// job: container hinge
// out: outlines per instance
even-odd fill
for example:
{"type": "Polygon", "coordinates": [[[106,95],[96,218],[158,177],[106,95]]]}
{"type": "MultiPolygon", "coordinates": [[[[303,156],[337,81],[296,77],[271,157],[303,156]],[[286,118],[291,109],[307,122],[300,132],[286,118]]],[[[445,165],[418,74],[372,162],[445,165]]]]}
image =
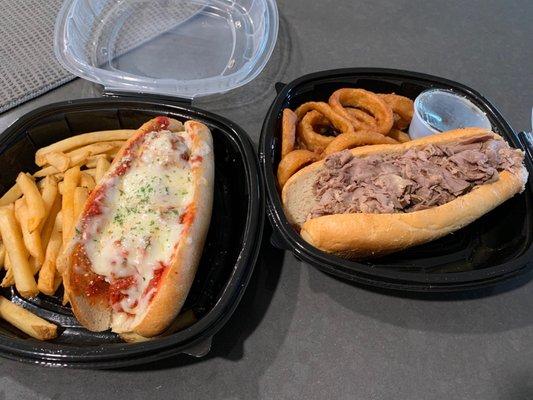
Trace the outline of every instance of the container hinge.
{"type": "Polygon", "coordinates": [[[204,356],[208,354],[211,348],[212,341],[212,337],[208,337],[195,344],[188,348],[182,351],[182,353],[195,357],[199,358],[204,356]]]}
{"type": "Polygon", "coordinates": [[[279,82],[275,83],[275,89],[277,94],[278,94],[285,88],[286,84],[282,82],[279,82]]]}

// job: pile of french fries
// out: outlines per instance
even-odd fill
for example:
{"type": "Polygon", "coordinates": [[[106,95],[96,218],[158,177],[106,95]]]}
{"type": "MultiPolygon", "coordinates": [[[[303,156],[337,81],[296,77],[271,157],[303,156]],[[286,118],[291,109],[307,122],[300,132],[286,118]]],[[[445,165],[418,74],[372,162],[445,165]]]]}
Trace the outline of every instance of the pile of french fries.
{"type": "MultiPolygon", "coordinates": [[[[42,293],[51,296],[55,294],[63,281],[57,262],[65,245],[73,235],[77,219],[90,193],[108,169],[114,157],[125,142],[136,131],[132,130],[112,130],[87,133],[71,137],[37,150],[34,161],[41,168],[33,174],[20,172],[16,180],[16,184],[0,198],[0,269],[5,267],[5,274],[0,286],[7,287],[14,285],[21,296],[30,298],[42,293]]],[[[52,339],[57,336],[57,327],[23,308],[0,296],[0,317],[9,322],[32,337],[42,340],[52,339]]],[[[68,303],[68,293],[64,293],[63,304],[68,303]]]]}

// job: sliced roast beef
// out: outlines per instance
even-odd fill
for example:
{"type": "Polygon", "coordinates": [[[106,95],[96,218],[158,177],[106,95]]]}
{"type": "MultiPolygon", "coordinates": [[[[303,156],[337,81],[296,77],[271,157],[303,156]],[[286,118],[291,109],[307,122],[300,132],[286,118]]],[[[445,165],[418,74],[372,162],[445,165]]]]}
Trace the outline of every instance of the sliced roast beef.
{"type": "Polygon", "coordinates": [[[434,144],[412,147],[402,154],[389,154],[373,155],[362,158],[353,157],[349,149],[326,157],[323,168],[318,175],[314,185],[314,191],[318,204],[310,213],[309,218],[332,214],[361,212],[366,213],[388,213],[411,212],[445,204],[470,191],[476,186],[497,180],[501,171],[506,170],[513,172],[522,164],[524,156],[520,150],[513,149],[504,141],[496,139],[489,135],[483,135],[456,143],[444,144],[434,144]]]}

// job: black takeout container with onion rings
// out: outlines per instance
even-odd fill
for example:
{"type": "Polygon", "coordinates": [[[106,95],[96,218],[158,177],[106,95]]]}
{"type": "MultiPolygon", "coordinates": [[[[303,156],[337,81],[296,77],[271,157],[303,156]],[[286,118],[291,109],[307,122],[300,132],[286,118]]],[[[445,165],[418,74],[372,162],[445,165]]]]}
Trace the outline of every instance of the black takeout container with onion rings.
{"type": "Polygon", "coordinates": [[[107,129],[135,129],[154,116],[163,115],[183,121],[190,119],[198,120],[209,126],[213,137],[215,157],[214,203],[210,227],[197,273],[183,310],[193,310],[198,322],[178,332],[141,343],[125,343],[115,334],[108,331],[97,333],[86,330],[75,319],[69,307],[61,304],[62,292],[52,297],[41,294],[35,298],[27,300],[19,296],[13,288],[0,289],[0,294],[59,326],[59,337],[49,342],[36,341],[0,319],[0,355],[12,359],[52,366],[72,366],[80,368],[116,368],[153,361],[181,353],[202,357],[209,351],[211,338],[230,317],[243,294],[251,275],[259,252],[264,218],[263,191],[257,165],[257,159],[251,142],[245,132],[235,124],[221,117],[195,109],[185,103],[116,97],[70,101],[53,104],[32,111],[19,119],[0,135],[0,163],[3,171],[0,177],[0,193],[7,191],[13,184],[19,171],[35,172],[38,168],[33,161],[36,149],[76,134],[107,129]]]}
{"type": "Polygon", "coordinates": [[[285,85],[278,84],[278,93],[265,118],[261,135],[259,153],[261,173],[265,182],[267,213],[274,230],[271,241],[276,247],[290,251],[298,258],[328,273],[344,279],[366,285],[387,289],[417,292],[445,292],[471,290],[494,285],[526,273],[533,266],[533,194],[532,183],[533,169],[531,157],[526,154],[526,166],[529,173],[529,179],[524,192],[512,198],[464,228],[435,241],[383,257],[364,261],[349,261],[321,251],[308,244],[289,223],[284,213],[276,180],[276,172],[280,158],[282,110],[287,107],[293,110],[303,103],[310,101],[327,101],[330,95],[337,89],[348,87],[361,88],[380,93],[394,93],[414,99],[423,91],[430,88],[449,89],[467,98],[480,108],[488,116],[494,131],[503,137],[514,147],[525,150],[517,135],[494,106],[480,94],[467,86],[446,79],[419,73],[389,69],[363,68],[353,68],[318,72],[301,77],[285,85]]]}

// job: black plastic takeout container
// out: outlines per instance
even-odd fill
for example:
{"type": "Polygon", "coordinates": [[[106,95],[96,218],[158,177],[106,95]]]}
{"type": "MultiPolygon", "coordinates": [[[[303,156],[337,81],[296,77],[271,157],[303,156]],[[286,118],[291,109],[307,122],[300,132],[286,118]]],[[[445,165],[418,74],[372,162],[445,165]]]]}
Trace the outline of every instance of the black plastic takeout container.
{"type": "Polygon", "coordinates": [[[28,337],[0,319],[0,355],[8,358],[53,366],[73,366],[81,368],[116,368],[153,361],[180,353],[186,353],[198,356],[203,355],[209,350],[211,337],[221,328],[233,312],[245,290],[258,255],[264,220],[263,191],[253,147],[245,132],[235,124],[219,116],[192,108],[187,104],[141,99],[109,98],[72,101],[48,105],[26,114],[6,130],[0,137],[0,163],[2,170],[0,177],[0,194],[11,188],[19,171],[36,171],[34,157],[36,149],[73,135],[91,131],[127,128],[137,128],[149,119],[161,114],[180,120],[195,119],[206,124],[212,131],[215,155],[215,189],[213,211],[210,228],[197,274],[184,308],[193,310],[199,320],[191,326],[171,335],[142,343],[123,343],[117,335],[107,332],[95,333],[82,329],[68,308],[61,305],[61,293],[56,297],[39,296],[31,301],[19,297],[14,289],[2,289],[0,293],[59,326],[61,334],[52,342],[41,342],[28,337]]]}
{"type": "Polygon", "coordinates": [[[428,75],[398,70],[357,68],[325,71],[304,76],[286,85],[279,85],[279,92],[265,118],[260,141],[260,167],[265,184],[267,199],[267,212],[274,231],[271,242],[278,247],[292,251],[295,256],[326,272],[351,281],[382,288],[424,292],[439,292],[468,290],[492,285],[522,274],[532,267],[533,222],[532,159],[526,158],[526,165],[530,175],[526,190],[468,226],[439,240],[381,258],[362,262],[348,261],[320,251],[306,243],[291,226],[285,217],[276,183],[275,174],[280,157],[280,138],[282,109],[287,107],[294,109],[306,101],[326,101],[332,92],[342,87],[356,87],[384,93],[393,92],[413,99],[424,90],[430,88],[446,88],[465,96],[484,111],[490,120],[494,130],[510,142],[512,146],[523,149],[518,137],[496,108],[480,94],[468,87],[452,81],[428,75]]]}

